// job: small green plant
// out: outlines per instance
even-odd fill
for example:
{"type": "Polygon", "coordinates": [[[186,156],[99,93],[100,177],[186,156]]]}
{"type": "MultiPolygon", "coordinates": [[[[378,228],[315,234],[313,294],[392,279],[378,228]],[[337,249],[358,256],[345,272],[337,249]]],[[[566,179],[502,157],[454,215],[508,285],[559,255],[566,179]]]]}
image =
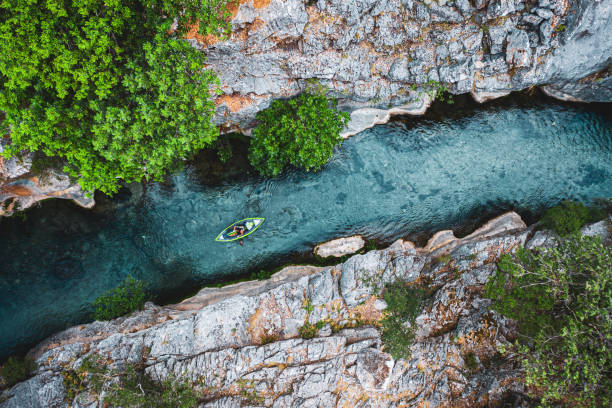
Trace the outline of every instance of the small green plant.
{"type": "Polygon", "coordinates": [[[583,226],[589,222],[597,221],[606,215],[600,210],[595,208],[590,208],[580,202],[564,201],[559,204],[547,210],[541,219],[541,223],[543,227],[552,230],[561,236],[564,237],[577,233],[583,226]]]}
{"type": "Polygon", "coordinates": [[[328,322],[325,320],[318,320],[314,325],[318,331],[319,330],[322,329],[328,322]]]}
{"type": "Polygon", "coordinates": [[[226,163],[232,156],[233,152],[232,151],[232,147],[230,143],[224,141],[223,142],[221,138],[218,141],[217,150],[217,154],[219,159],[222,163],[226,163]]]}
{"type": "Polygon", "coordinates": [[[62,372],[64,386],[66,390],[66,399],[69,403],[82,392],[89,391],[99,394],[104,390],[103,405],[130,407],[165,408],[171,407],[184,408],[192,408],[197,406],[198,400],[197,395],[190,384],[181,382],[171,376],[163,380],[156,380],[144,372],[144,366],[136,364],[127,364],[125,370],[120,372],[107,367],[103,359],[99,356],[88,356],[77,369],[66,370],[62,372]]]}
{"type": "Polygon", "coordinates": [[[302,339],[311,339],[317,336],[318,330],[316,326],[308,322],[307,321],[304,325],[299,328],[298,329],[298,333],[302,339]]]}
{"type": "Polygon", "coordinates": [[[385,350],[392,355],[395,359],[404,358],[409,358],[410,354],[410,348],[414,335],[415,320],[420,312],[422,303],[425,297],[425,292],[422,288],[409,286],[402,282],[397,282],[386,285],[382,296],[387,304],[385,315],[382,320],[382,340],[385,346],[385,350]]]}
{"type": "Polygon", "coordinates": [[[253,280],[265,280],[269,279],[272,275],[272,271],[261,270],[258,272],[253,272],[250,277],[253,280]]]}
{"type": "Polygon", "coordinates": [[[310,298],[305,298],[303,302],[303,307],[307,314],[309,315],[314,311],[314,307],[311,302],[310,298]]]}
{"type": "Polygon", "coordinates": [[[488,33],[489,29],[489,26],[485,24],[483,24],[482,26],[481,24],[481,29],[483,32],[484,33],[488,33]]]}
{"type": "Polygon", "coordinates": [[[439,256],[438,256],[433,259],[434,264],[439,263],[446,265],[451,259],[451,255],[449,254],[444,254],[439,256]]]}
{"type": "Polygon", "coordinates": [[[376,241],[372,239],[373,240],[367,240],[365,244],[365,249],[368,251],[373,250],[377,250],[378,248],[377,242],[376,241]]]}
{"type": "Polygon", "coordinates": [[[563,32],[566,28],[567,27],[563,24],[559,24],[555,29],[556,32],[563,32]]]}
{"type": "Polygon", "coordinates": [[[475,353],[472,351],[468,351],[463,357],[464,363],[465,361],[465,365],[470,371],[475,372],[478,367],[478,362],[476,358],[475,353]]]}
{"type": "Polygon", "coordinates": [[[304,93],[296,98],[289,100],[275,100],[269,108],[258,113],[257,118],[259,123],[253,132],[253,136],[249,150],[249,161],[261,175],[274,177],[279,175],[288,164],[309,171],[319,171],[332,155],[334,147],[342,142],[340,135],[341,130],[345,127],[349,119],[348,113],[338,111],[336,100],[329,101],[323,93],[304,93]]]}
{"type": "Polygon", "coordinates": [[[269,334],[265,333],[260,336],[259,341],[259,345],[263,345],[278,341],[281,337],[276,333],[269,334]]]}
{"type": "Polygon", "coordinates": [[[0,368],[0,374],[7,386],[9,387],[30,377],[33,372],[37,369],[37,366],[33,359],[26,357],[23,358],[11,356],[4,365],[0,368]]]}
{"type": "Polygon", "coordinates": [[[128,365],[127,370],[120,376],[120,382],[115,383],[111,386],[104,399],[105,402],[109,402],[112,406],[133,407],[141,407],[164,408],[168,407],[185,408],[193,408],[198,406],[198,399],[196,394],[190,384],[184,383],[171,376],[164,380],[156,381],[142,370],[132,365],[128,365]]]}
{"type": "Polygon", "coordinates": [[[426,93],[434,100],[439,100],[445,102],[449,104],[453,104],[454,102],[452,95],[448,91],[447,85],[433,80],[429,80],[426,85],[427,90],[426,93]]]}
{"type": "Polygon", "coordinates": [[[255,389],[255,384],[253,380],[249,380],[239,379],[237,382],[240,394],[246,401],[252,404],[263,404],[265,400],[264,396],[259,395],[255,389]]]}
{"type": "Polygon", "coordinates": [[[99,297],[92,303],[95,310],[93,316],[95,320],[108,320],[116,318],[137,310],[141,310],[146,300],[147,295],[145,282],[137,280],[131,276],[128,275],[123,283],[114,289],[109,290],[99,297]]]}

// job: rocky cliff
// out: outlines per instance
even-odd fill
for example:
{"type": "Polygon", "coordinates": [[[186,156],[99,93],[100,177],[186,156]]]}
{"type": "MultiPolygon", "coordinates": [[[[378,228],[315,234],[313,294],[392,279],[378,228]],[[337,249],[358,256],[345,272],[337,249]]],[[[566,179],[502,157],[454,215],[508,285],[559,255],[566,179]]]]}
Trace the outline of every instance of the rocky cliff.
{"type": "MultiPolygon", "coordinates": [[[[220,289],[208,288],[179,304],[161,307],[149,303],[144,311],[108,322],[97,322],[71,328],[48,339],[31,351],[39,366],[34,377],[7,390],[0,397],[0,408],[57,407],[103,407],[98,396],[83,389],[72,401],[68,401],[62,373],[79,366],[87,355],[101,355],[110,366],[120,369],[128,363],[141,363],[152,376],[162,379],[172,375],[191,382],[200,396],[200,408],[249,406],[268,407],[394,407],[486,406],[494,402],[511,401],[514,406],[528,406],[522,395],[521,373],[498,355],[497,348],[515,337],[514,324],[489,310],[489,301],[481,297],[484,285],[495,270],[498,257],[523,245],[532,248],[550,244],[549,233],[528,228],[516,213],[509,213],[495,219],[465,238],[457,239],[450,230],[436,233],[422,249],[400,239],[387,248],[356,255],[333,267],[288,267],[266,281],[245,282],[220,289]],[[378,327],[381,315],[387,306],[377,295],[377,286],[398,280],[423,283],[436,290],[420,310],[410,358],[394,360],[384,349],[378,327]],[[299,338],[297,328],[307,323],[324,322],[313,339],[299,338]]],[[[612,237],[606,220],[583,229],[584,234],[599,235],[609,242],[612,237]]]]}
{"type": "Polygon", "coordinates": [[[211,36],[203,37],[194,32],[189,36],[193,44],[206,52],[210,68],[218,73],[224,94],[217,99],[218,111],[217,122],[225,127],[244,131],[252,127],[255,113],[268,106],[273,99],[295,95],[315,83],[326,87],[344,109],[373,108],[352,116],[362,122],[378,122],[393,108],[393,113],[422,113],[441,84],[455,94],[470,93],[480,102],[534,86],[545,85],[548,93],[564,99],[587,101],[611,101],[609,68],[612,61],[612,36],[608,35],[612,22],[612,0],[424,0],[241,0],[232,20],[233,35],[223,42],[211,36]]]}
{"type": "MultiPolygon", "coordinates": [[[[28,208],[37,202],[50,198],[59,198],[70,199],[82,207],[91,208],[95,203],[92,197],[87,197],[78,184],[60,171],[48,168],[41,171],[32,172],[32,165],[33,153],[27,153],[20,158],[14,157],[10,159],[5,159],[0,156],[0,216],[10,216],[16,211],[28,208]]],[[[0,138],[0,154],[3,150],[3,146],[8,140],[0,138]]]]}

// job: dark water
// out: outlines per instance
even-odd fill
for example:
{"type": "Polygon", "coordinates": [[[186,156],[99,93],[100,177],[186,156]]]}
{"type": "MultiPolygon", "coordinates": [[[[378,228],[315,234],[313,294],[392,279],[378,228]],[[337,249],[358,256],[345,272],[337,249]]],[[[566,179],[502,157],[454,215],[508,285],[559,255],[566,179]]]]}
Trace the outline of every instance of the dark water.
{"type": "Polygon", "coordinates": [[[309,251],[316,242],[353,233],[386,240],[421,232],[450,227],[512,209],[531,215],[566,198],[588,201],[598,197],[612,197],[612,122],[604,107],[512,102],[479,107],[460,114],[453,106],[441,108],[452,118],[444,120],[407,118],[368,130],[346,141],[321,173],[313,174],[291,171],[272,181],[246,175],[229,183],[210,183],[193,164],[164,184],[148,185],[145,192],[127,191],[93,211],[82,210],[67,202],[48,201],[42,207],[27,212],[27,220],[9,219],[0,222],[0,355],[6,355],[70,325],[89,320],[91,302],[104,291],[119,284],[129,274],[148,281],[158,300],[170,299],[181,291],[198,289],[199,284],[264,266],[279,265],[291,254],[309,251]],[[241,245],[213,242],[216,235],[235,220],[255,216],[267,217],[265,224],[241,245]]]}

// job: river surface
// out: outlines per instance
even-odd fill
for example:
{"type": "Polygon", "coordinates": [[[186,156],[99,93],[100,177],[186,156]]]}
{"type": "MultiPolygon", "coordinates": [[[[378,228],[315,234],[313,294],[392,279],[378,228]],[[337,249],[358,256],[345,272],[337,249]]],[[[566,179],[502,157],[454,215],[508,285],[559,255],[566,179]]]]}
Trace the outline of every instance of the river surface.
{"type": "Polygon", "coordinates": [[[320,174],[288,171],[276,180],[244,175],[227,183],[208,183],[193,164],[164,184],[149,184],[143,193],[125,192],[91,212],[64,201],[50,201],[26,213],[27,219],[7,219],[0,221],[0,357],[18,351],[65,327],[90,320],[91,302],[109,288],[115,287],[129,274],[148,282],[157,299],[170,299],[175,291],[196,290],[199,285],[265,266],[281,264],[292,254],[309,252],[315,243],[340,236],[358,233],[387,241],[414,233],[456,226],[463,222],[512,209],[533,214],[566,198],[588,201],[598,197],[612,197],[612,119],[605,113],[608,108],[537,102],[511,102],[475,108],[447,119],[406,118],[362,132],[345,142],[320,174]],[[236,219],[258,216],[267,217],[262,227],[241,245],[213,241],[217,234],[236,219]]]}

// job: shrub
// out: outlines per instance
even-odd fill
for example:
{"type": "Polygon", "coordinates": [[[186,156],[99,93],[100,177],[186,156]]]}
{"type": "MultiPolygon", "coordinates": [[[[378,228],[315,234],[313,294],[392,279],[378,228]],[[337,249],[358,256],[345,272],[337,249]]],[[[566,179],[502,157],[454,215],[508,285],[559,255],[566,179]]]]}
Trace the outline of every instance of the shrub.
{"type": "Polygon", "coordinates": [[[37,368],[37,366],[33,359],[28,357],[22,358],[10,356],[7,361],[0,369],[0,374],[7,386],[11,386],[28,378],[37,368]]]}
{"type": "Polygon", "coordinates": [[[559,204],[547,210],[544,214],[541,220],[542,225],[546,228],[554,231],[561,236],[567,236],[576,233],[586,224],[597,220],[603,218],[603,212],[597,209],[588,207],[582,203],[570,201],[564,201],[559,204]]]}
{"type": "Polygon", "coordinates": [[[396,282],[391,284],[387,284],[383,293],[383,297],[387,305],[386,314],[382,321],[382,340],[385,346],[385,350],[392,355],[395,359],[404,358],[409,358],[410,354],[410,348],[414,335],[415,320],[420,312],[423,299],[425,298],[425,291],[418,287],[410,287],[402,282],[396,282]]]}
{"type": "Polygon", "coordinates": [[[142,370],[132,365],[128,365],[125,373],[121,375],[119,383],[114,383],[107,392],[104,398],[104,402],[108,402],[113,406],[131,407],[164,408],[169,407],[176,408],[190,408],[197,407],[198,403],[198,398],[194,391],[188,384],[184,383],[173,377],[169,377],[161,381],[156,381],[142,370]]]}
{"type": "Polygon", "coordinates": [[[146,286],[145,282],[137,280],[130,276],[127,276],[125,281],[117,287],[106,292],[101,296],[96,299],[93,303],[95,309],[93,318],[96,320],[110,320],[124,315],[136,310],[141,310],[146,300],[146,286]]]}
{"type": "Polygon", "coordinates": [[[258,272],[253,272],[250,277],[251,279],[256,280],[265,280],[269,279],[272,275],[272,271],[261,270],[258,272]]]}
{"type": "Polygon", "coordinates": [[[612,339],[612,323],[610,314],[612,303],[612,249],[604,246],[599,237],[582,237],[575,235],[568,239],[560,241],[556,247],[532,253],[521,248],[516,255],[503,255],[498,264],[498,271],[487,285],[485,295],[493,300],[493,308],[503,315],[516,320],[520,339],[508,350],[500,350],[516,357],[525,371],[525,383],[531,387],[533,397],[538,397],[543,407],[561,403],[565,406],[593,407],[608,406],[612,403],[612,350],[610,346],[612,339]]]}
{"type": "Polygon", "coordinates": [[[478,362],[476,358],[475,353],[472,351],[468,351],[463,357],[464,363],[465,361],[465,365],[470,371],[475,372],[478,367],[478,362]]]}
{"type": "Polygon", "coordinates": [[[298,333],[302,339],[311,339],[317,336],[318,330],[316,326],[307,322],[304,325],[298,328],[298,333]]]}
{"type": "Polygon", "coordinates": [[[165,380],[157,381],[144,371],[142,366],[129,363],[122,372],[118,372],[105,366],[103,359],[98,356],[88,356],[78,369],[62,371],[66,393],[66,399],[70,402],[79,394],[88,390],[98,394],[104,391],[103,400],[100,405],[109,406],[159,408],[191,408],[197,406],[198,400],[196,393],[189,384],[181,382],[174,377],[169,377],[165,380]]]}
{"type": "Polygon", "coordinates": [[[333,154],[333,149],[336,145],[341,143],[340,131],[345,127],[349,119],[348,113],[337,111],[337,102],[328,100],[323,93],[303,93],[293,100],[275,100],[269,108],[257,114],[258,126],[254,129],[249,154],[249,159],[252,165],[264,176],[278,176],[288,164],[308,171],[319,170],[333,154]]]}
{"type": "Polygon", "coordinates": [[[218,129],[210,122],[217,109],[209,96],[219,82],[213,71],[204,69],[205,55],[191,46],[182,36],[194,25],[199,25],[200,32],[221,34],[228,29],[226,0],[163,0],[146,1],[140,0],[42,1],[5,0],[0,5],[0,109],[6,113],[4,126],[10,129],[11,144],[2,152],[5,157],[15,156],[25,149],[66,161],[64,170],[78,181],[85,190],[99,189],[108,194],[118,191],[121,181],[159,180],[175,162],[212,143],[218,136],[218,129]],[[177,30],[170,30],[176,17],[178,24],[177,30]]]}

